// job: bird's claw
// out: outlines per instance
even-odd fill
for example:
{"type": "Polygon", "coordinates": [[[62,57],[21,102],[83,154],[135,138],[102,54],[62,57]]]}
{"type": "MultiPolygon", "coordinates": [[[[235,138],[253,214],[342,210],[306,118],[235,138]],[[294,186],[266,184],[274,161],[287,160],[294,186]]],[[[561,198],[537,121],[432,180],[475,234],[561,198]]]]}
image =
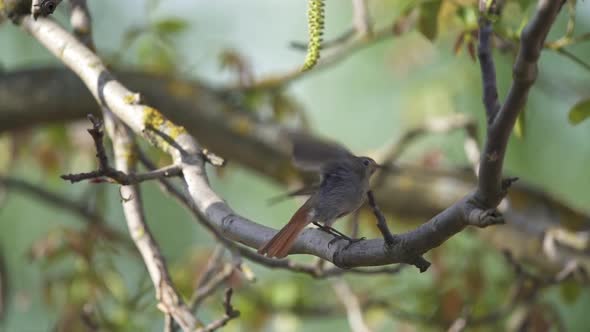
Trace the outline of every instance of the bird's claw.
{"type": "Polygon", "coordinates": [[[356,243],[360,242],[367,239],[364,237],[363,237],[355,239],[345,236],[336,236],[331,240],[329,241],[328,246],[329,247],[336,242],[340,240],[345,240],[349,242],[344,248],[345,251],[347,249],[356,243]]]}
{"type": "Polygon", "coordinates": [[[329,247],[334,243],[341,239],[346,240],[349,242],[344,249],[347,249],[352,245],[356,243],[366,239],[365,237],[360,238],[356,239],[351,238],[331,227],[319,224],[320,223],[313,222],[313,224],[323,231],[334,236],[334,238],[333,239],[329,241],[328,246],[329,247]]]}
{"type": "Polygon", "coordinates": [[[364,240],[366,240],[366,237],[360,237],[362,238],[352,239],[353,238],[348,239],[349,243],[344,247],[345,250],[352,246],[353,245],[364,240]]]}

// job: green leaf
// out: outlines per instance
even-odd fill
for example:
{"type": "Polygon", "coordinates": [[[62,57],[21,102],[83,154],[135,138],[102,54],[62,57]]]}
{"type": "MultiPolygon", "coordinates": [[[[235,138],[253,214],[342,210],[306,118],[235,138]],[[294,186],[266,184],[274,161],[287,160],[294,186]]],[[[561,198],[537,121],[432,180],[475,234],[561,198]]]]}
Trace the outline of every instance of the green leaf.
{"type": "Polygon", "coordinates": [[[519,139],[523,139],[525,134],[526,122],[526,108],[519,113],[519,114],[513,130],[515,136],[519,139]]]}
{"type": "Polygon", "coordinates": [[[574,281],[569,280],[564,282],[560,285],[560,290],[561,296],[565,303],[570,304],[574,303],[578,299],[581,292],[581,288],[579,284],[574,281]]]}
{"type": "Polygon", "coordinates": [[[135,41],[144,34],[146,33],[146,28],[144,27],[139,26],[135,26],[128,29],[123,36],[123,41],[122,43],[126,45],[133,43],[135,41]]]}
{"type": "Polygon", "coordinates": [[[430,1],[423,3],[420,7],[420,12],[417,25],[420,32],[428,39],[432,41],[436,38],[438,31],[438,15],[441,5],[442,1],[438,1],[430,1]]]}
{"type": "Polygon", "coordinates": [[[300,291],[295,283],[291,281],[281,282],[281,283],[274,286],[274,290],[271,294],[271,302],[275,308],[283,308],[291,306],[295,304],[300,293],[300,291]]]}
{"type": "Polygon", "coordinates": [[[531,0],[520,0],[516,1],[518,2],[523,10],[525,10],[530,7],[533,3],[535,1],[531,0]]]}
{"type": "Polygon", "coordinates": [[[188,28],[188,24],[185,20],[178,18],[170,17],[172,18],[165,18],[157,21],[152,24],[157,34],[174,34],[182,32],[188,28]]]}
{"type": "Polygon", "coordinates": [[[148,35],[141,38],[137,41],[137,55],[139,64],[146,70],[151,72],[160,73],[170,72],[175,70],[175,54],[173,50],[161,40],[158,36],[148,35]]]}
{"type": "Polygon", "coordinates": [[[574,105],[570,111],[568,116],[569,122],[573,125],[577,125],[585,120],[590,117],[590,98],[581,101],[574,105]]]}

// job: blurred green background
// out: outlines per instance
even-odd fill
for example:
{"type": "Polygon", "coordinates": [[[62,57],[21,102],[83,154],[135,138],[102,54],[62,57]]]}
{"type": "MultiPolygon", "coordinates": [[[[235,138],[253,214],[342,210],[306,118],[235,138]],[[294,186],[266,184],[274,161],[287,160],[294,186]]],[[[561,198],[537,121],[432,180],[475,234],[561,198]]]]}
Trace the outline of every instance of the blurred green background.
{"type": "MultiPolygon", "coordinates": [[[[302,105],[315,132],[348,145],[356,153],[376,150],[396,140],[408,128],[430,117],[460,112],[472,115],[483,125],[479,68],[465,50],[455,55],[452,47],[458,32],[454,24],[448,24],[433,43],[415,31],[377,43],[355,53],[341,63],[306,76],[289,87],[290,95],[302,105]]],[[[232,49],[247,59],[256,77],[288,71],[302,64],[305,53],[288,47],[290,42],[307,40],[306,1],[238,0],[194,1],[90,0],[95,42],[100,54],[121,66],[144,68],[171,61],[176,71],[184,77],[202,79],[219,86],[236,81],[231,72],[220,68],[220,53],[232,49]],[[188,25],[182,32],[170,34],[170,44],[164,44],[146,32],[131,42],[125,41],[125,34],[172,17],[188,25]]],[[[527,107],[524,137],[510,142],[506,165],[506,171],[583,211],[589,212],[590,192],[590,120],[574,127],[568,121],[568,110],[579,100],[590,97],[590,72],[552,51],[543,52],[539,80],[532,90],[527,107]]],[[[79,259],[67,257],[54,264],[46,260],[31,260],[28,254],[33,243],[48,234],[83,226],[75,217],[17,193],[10,193],[0,205],[0,246],[9,276],[10,301],[0,331],[49,331],[67,308],[66,298],[84,298],[89,292],[88,286],[64,281],[91,270],[79,259]],[[45,286],[51,280],[64,282],[49,296],[45,286]]],[[[501,305],[512,277],[500,254],[470,234],[462,233],[448,241],[439,252],[448,269],[443,287],[434,287],[435,271],[420,274],[412,267],[395,276],[346,276],[355,291],[363,297],[385,299],[406,310],[433,314],[440,306],[441,294],[456,288],[482,312],[501,305]],[[479,269],[486,286],[476,292],[461,286],[468,270],[479,269]]],[[[226,327],[226,331],[309,331],[349,329],[344,311],[336,315],[299,316],[287,308],[339,305],[328,280],[315,280],[308,276],[266,269],[249,263],[257,277],[257,282],[235,281],[235,306],[243,315],[226,327]],[[276,308],[267,311],[255,299],[259,297],[276,308]]],[[[171,199],[163,197],[156,185],[142,185],[149,222],[179,285],[191,285],[214,246],[213,240],[171,199]]],[[[103,277],[119,300],[106,300],[105,310],[128,331],[161,331],[163,318],[154,306],[153,293],[143,267],[128,251],[105,252],[96,257],[96,264],[111,268],[103,277]],[[139,292],[144,308],[138,314],[120,303],[139,292]]],[[[39,160],[38,151],[49,138],[61,135],[59,127],[37,133],[18,161],[17,174],[72,198],[91,196],[113,226],[126,232],[116,186],[72,185],[58,179],[60,174],[72,171],[85,171],[94,168],[93,152],[66,160],[60,155],[52,168],[39,160]]],[[[266,200],[284,191],[265,178],[232,164],[221,174],[208,172],[214,189],[240,214],[266,225],[281,226],[299,204],[296,200],[269,207],[266,200]]],[[[33,39],[11,24],[0,25],[0,65],[3,71],[60,63],[33,39]]],[[[546,301],[555,304],[570,331],[585,331],[590,322],[585,310],[590,306],[590,291],[576,288],[576,296],[566,299],[559,288],[546,293],[546,301]]],[[[460,133],[423,139],[404,156],[407,161],[417,160],[427,152],[441,152],[443,165],[466,165],[460,133]]],[[[350,1],[327,0],[326,39],[332,39],[351,27],[350,1]]],[[[416,327],[383,310],[375,309],[367,312],[367,323],[376,331],[421,331],[428,327],[416,327]]],[[[369,2],[378,27],[394,21],[408,1],[376,0],[369,2]]],[[[495,53],[500,95],[502,99],[510,84],[512,56],[495,53]]],[[[590,31],[590,3],[578,0],[576,34],[590,31]]],[[[199,313],[199,318],[210,322],[221,313],[221,294],[217,294],[199,313]]],[[[567,16],[563,12],[549,37],[554,39],[564,33],[567,16]]],[[[509,16],[517,26],[533,7],[520,11],[513,5],[509,16]]],[[[570,47],[582,59],[590,59],[590,43],[570,47]]],[[[7,138],[0,136],[0,162],[9,154],[7,138]]],[[[63,4],[55,16],[62,22],[68,21],[63,4]]]]}

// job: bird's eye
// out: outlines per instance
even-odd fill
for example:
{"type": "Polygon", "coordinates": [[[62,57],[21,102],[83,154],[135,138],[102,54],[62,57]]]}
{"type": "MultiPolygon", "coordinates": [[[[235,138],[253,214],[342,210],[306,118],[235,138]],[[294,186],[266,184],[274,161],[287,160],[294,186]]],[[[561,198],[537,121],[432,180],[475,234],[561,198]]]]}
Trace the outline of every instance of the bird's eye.
{"type": "Polygon", "coordinates": [[[363,163],[365,166],[369,166],[370,165],[370,161],[367,159],[363,159],[363,163]]]}

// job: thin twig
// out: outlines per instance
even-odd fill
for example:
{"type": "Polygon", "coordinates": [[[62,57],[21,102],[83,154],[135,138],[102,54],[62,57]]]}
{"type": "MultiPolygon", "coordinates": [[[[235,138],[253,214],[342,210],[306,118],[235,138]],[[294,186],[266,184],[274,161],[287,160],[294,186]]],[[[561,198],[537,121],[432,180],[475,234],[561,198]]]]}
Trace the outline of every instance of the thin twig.
{"type": "Polygon", "coordinates": [[[483,90],[483,103],[486,110],[487,120],[488,124],[492,122],[500,108],[500,104],[498,100],[498,95],[496,77],[496,72],[491,49],[491,41],[493,32],[491,22],[486,15],[482,15],[479,19],[480,28],[479,31],[479,37],[478,56],[480,65],[483,90]]]}
{"type": "Polygon", "coordinates": [[[576,4],[576,0],[564,0],[567,2],[568,12],[568,20],[565,33],[562,37],[555,41],[551,42],[546,42],[545,45],[546,48],[559,49],[577,42],[575,37],[573,36],[575,28],[576,22],[576,10],[575,6],[576,4]]]}
{"type": "Polygon", "coordinates": [[[107,224],[102,215],[91,209],[85,204],[65,197],[54,192],[49,191],[40,186],[34,184],[23,179],[19,179],[11,177],[7,177],[0,175],[0,186],[4,186],[8,188],[17,190],[35,197],[65,211],[69,211],[78,216],[82,219],[91,223],[103,224],[107,224]]]}
{"type": "MultiPolygon", "coordinates": [[[[354,37],[356,33],[355,29],[351,28],[344,32],[339,36],[330,40],[322,41],[320,46],[320,50],[324,50],[329,48],[336,47],[344,43],[345,43],[353,37],[354,37]]],[[[290,43],[290,47],[291,47],[297,50],[306,51],[307,49],[307,42],[293,41],[290,43]]]]}
{"type": "Polygon", "coordinates": [[[109,226],[110,224],[103,216],[81,202],[76,201],[54,192],[49,191],[25,180],[2,176],[0,174],[0,186],[2,186],[19,191],[37,198],[66,212],[72,213],[85,221],[97,231],[100,236],[106,240],[124,244],[127,248],[132,248],[133,244],[120,232],[109,226]]]}
{"type": "Polygon", "coordinates": [[[107,168],[107,169],[83,173],[67,174],[60,176],[63,179],[74,183],[87,180],[93,181],[97,183],[104,182],[110,182],[122,185],[138,184],[142,182],[163,178],[177,177],[182,175],[182,169],[176,165],[170,165],[159,169],[144,173],[131,173],[127,174],[110,167],[107,168]],[[105,180],[104,177],[111,179],[113,181],[105,180]]]}
{"type": "MultiPolygon", "coordinates": [[[[167,315],[171,315],[176,323],[185,331],[194,331],[198,322],[175,289],[169,274],[166,263],[156,242],[146,222],[141,197],[137,185],[127,185],[120,188],[121,197],[129,197],[122,201],[123,209],[128,228],[131,236],[141,254],[156,291],[156,297],[159,302],[158,307],[167,315]]],[[[116,166],[126,172],[132,172],[135,166],[128,156],[135,145],[127,128],[119,122],[108,109],[103,108],[103,113],[114,148],[116,166]]]]}
{"type": "Polygon", "coordinates": [[[227,281],[232,275],[234,271],[234,266],[231,264],[224,264],[219,272],[213,275],[211,279],[201,283],[199,285],[191,297],[189,301],[189,306],[194,313],[198,308],[199,308],[203,301],[207,298],[227,282],[227,281]]]}
{"type": "Polygon", "coordinates": [[[516,279],[507,299],[506,304],[495,310],[485,314],[476,316],[469,310],[464,314],[457,318],[448,331],[462,331],[468,328],[494,324],[510,315],[518,305],[524,302],[530,304],[542,289],[555,285],[580,275],[584,277],[581,281],[587,282],[588,280],[585,275],[584,270],[575,262],[571,262],[556,274],[548,276],[544,274],[540,276],[529,271],[517,261],[509,251],[503,251],[505,260],[512,270],[516,279]]]}
{"type": "Polygon", "coordinates": [[[173,332],[174,330],[174,321],[171,315],[169,314],[165,314],[164,328],[164,332],[173,332]]]}
{"type": "Polygon", "coordinates": [[[389,229],[385,218],[383,214],[377,205],[372,191],[370,189],[367,193],[368,203],[372,210],[377,220],[377,225],[387,245],[393,245],[396,241],[396,239],[389,229]]]}
{"type": "Polygon", "coordinates": [[[505,259],[517,276],[523,277],[535,282],[541,287],[545,287],[561,283],[561,282],[578,277],[579,281],[584,282],[589,282],[588,276],[584,268],[575,261],[571,261],[565,265],[561,270],[554,274],[548,276],[544,274],[538,275],[528,270],[514,258],[511,252],[507,251],[503,251],[505,259]]]}
{"type": "MultiPolygon", "coordinates": [[[[96,156],[99,162],[99,167],[97,171],[83,173],[69,174],[59,176],[63,179],[73,183],[85,180],[93,180],[103,182],[98,179],[105,177],[112,179],[116,183],[123,185],[137,184],[141,182],[156,179],[162,177],[174,177],[182,174],[182,169],[176,165],[172,165],[145,173],[141,174],[131,173],[128,174],[111,167],[109,164],[107,155],[103,143],[104,134],[102,128],[102,122],[89,113],[88,118],[93,123],[93,128],[87,130],[92,137],[97,151],[96,156]]],[[[127,158],[133,158],[131,154],[127,158]]]]}
{"type": "Polygon", "coordinates": [[[90,49],[94,51],[96,50],[92,35],[92,21],[90,13],[87,4],[87,0],[69,0],[70,4],[70,24],[72,25],[74,33],[78,39],[90,49]]]}
{"type": "Polygon", "coordinates": [[[215,246],[215,248],[208,261],[205,269],[200,276],[198,281],[196,284],[195,291],[199,288],[204,284],[210,281],[211,278],[217,273],[222,262],[223,257],[225,250],[224,246],[220,244],[215,246]]]}
{"type": "MultiPolygon", "coordinates": [[[[354,38],[349,38],[343,43],[336,47],[326,50],[312,71],[301,71],[299,67],[282,74],[274,74],[268,77],[258,80],[251,85],[242,89],[249,90],[270,89],[289,84],[303,77],[308,73],[317,72],[340,62],[353,54],[357,51],[365,48],[370,45],[378,43],[394,35],[394,31],[395,23],[374,32],[370,37],[362,36],[357,36],[354,38]]],[[[239,86],[234,88],[240,89],[239,86]]]]}
{"type": "MultiPolygon", "coordinates": [[[[370,189],[367,193],[368,202],[372,209],[375,216],[377,220],[377,226],[381,233],[387,246],[390,247],[394,245],[398,242],[398,238],[391,233],[387,225],[386,219],[376,203],[374,197],[373,193],[370,189]]],[[[421,271],[419,272],[424,272],[428,269],[431,264],[425,259],[420,255],[416,255],[410,258],[406,263],[414,265],[421,271]]]]}
{"type": "Polygon", "coordinates": [[[564,56],[572,61],[582,67],[586,70],[590,71],[590,64],[586,62],[571,52],[563,48],[558,48],[560,49],[554,49],[555,52],[564,56]]]}
{"type": "Polygon", "coordinates": [[[234,309],[231,303],[231,299],[233,292],[232,288],[228,288],[225,293],[224,298],[224,304],[223,302],[225,314],[220,318],[204,327],[195,331],[200,332],[207,332],[214,331],[224,326],[231,320],[240,316],[240,312],[234,309]]]}
{"type": "MultiPolygon", "coordinates": [[[[388,167],[394,166],[394,164],[406,150],[413,141],[427,134],[437,134],[448,133],[455,130],[464,129],[466,133],[465,150],[468,159],[472,165],[477,165],[479,158],[479,153],[476,124],[472,118],[459,113],[453,115],[445,117],[438,117],[426,119],[423,123],[415,127],[404,132],[400,138],[390,147],[388,147],[385,155],[379,160],[381,165],[388,167]]],[[[383,184],[387,174],[386,172],[380,172],[373,182],[373,187],[379,187],[383,184]]]]}

